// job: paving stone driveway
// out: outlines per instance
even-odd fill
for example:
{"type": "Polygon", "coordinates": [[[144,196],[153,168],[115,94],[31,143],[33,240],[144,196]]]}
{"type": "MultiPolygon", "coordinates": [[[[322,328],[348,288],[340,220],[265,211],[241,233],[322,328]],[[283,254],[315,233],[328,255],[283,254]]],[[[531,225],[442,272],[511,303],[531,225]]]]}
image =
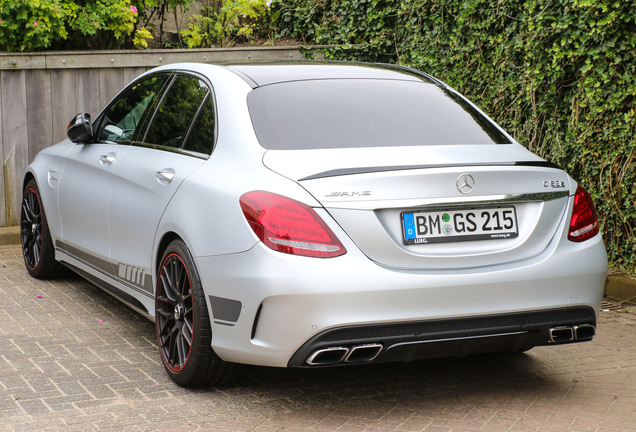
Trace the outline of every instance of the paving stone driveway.
{"type": "Polygon", "coordinates": [[[166,378],[154,340],[154,326],[98,289],[77,278],[45,282],[33,280],[25,273],[19,246],[0,246],[0,430],[17,431],[63,430],[68,431],[106,430],[121,431],[165,430],[280,431],[561,431],[636,431],[636,314],[632,312],[602,312],[597,338],[589,343],[534,349],[522,356],[492,355],[471,358],[425,361],[413,363],[305,371],[248,367],[240,381],[228,387],[193,391],[181,389],[166,378]]]}

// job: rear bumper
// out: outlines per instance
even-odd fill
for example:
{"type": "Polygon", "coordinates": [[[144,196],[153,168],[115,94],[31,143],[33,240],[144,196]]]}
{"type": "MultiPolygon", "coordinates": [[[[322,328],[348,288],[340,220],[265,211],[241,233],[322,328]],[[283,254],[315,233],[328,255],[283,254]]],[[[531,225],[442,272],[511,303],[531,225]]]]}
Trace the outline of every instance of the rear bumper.
{"type": "MultiPolygon", "coordinates": [[[[348,254],[332,259],[303,258],[274,252],[259,244],[247,252],[230,255],[194,258],[205,289],[212,323],[213,347],[219,356],[227,361],[268,366],[304,366],[313,352],[327,346],[383,345],[375,361],[407,360],[433,356],[464,355],[487,351],[517,351],[548,342],[549,328],[556,325],[573,326],[584,324],[595,325],[601,300],[607,267],[606,257],[601,236],[582,244],[569,243],[522,262],[484,268],[435,271],[412,271],[391,269],[377,265],[359,252],[354,245],[346,244],[348,254]],[[463,333],[448,331],[406,333],[395,339],[359,337],[346,337],[327,342],[321,337],[352,329],[385,328],[446,322],[464,323],[468,320],[479,320],[485,317],[539,316],[547,311],[586,311],[583,319],[554,319],[539,323],[521,321],[514,325],[477,326],[463,333]],[[431,340],[437,341],[433,350],[431,340]]],[[[374,354],[374,350],[366,348],[359,353],[374,354]]]]}
{"type": "Polygon", "coordinates": [[[539,345],[588,341],[594,337],[596,321],[595,311],[589,306],[466,318],[435,320],[408,323],[354,326],[328,330],[316,336],[303,345],[288,362],[290,367],[328,366],[370,362],[410,361],[427,358],[462,356],[491,352],[520,352],[539,345]]]}

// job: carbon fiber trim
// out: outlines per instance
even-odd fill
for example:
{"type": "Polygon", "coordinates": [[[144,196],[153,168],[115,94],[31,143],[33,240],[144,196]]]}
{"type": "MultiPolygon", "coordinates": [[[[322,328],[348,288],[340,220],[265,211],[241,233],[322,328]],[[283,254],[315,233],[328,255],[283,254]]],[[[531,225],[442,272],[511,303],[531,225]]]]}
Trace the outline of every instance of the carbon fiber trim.
{"type": "Polygon", "coordinates": [[[329,177],[371,173],[391,171],[396,171],[422,169],[445,168],[467,167],[492,166],[521,166],[540,167],[560,169],[558,165],[545,161],[521,161],[517,162],[506,162],[490,163],[486,164],[482,163],[473,163],[437,165],[415,165],[393,166],[360,167],[339,169],[318,173],[300,179],[297,181],[303,181],[329,177]]]}
{"type": "Polygon", "coordinates": [[[415,323],[357,327],[337,329],[325,332],[315,340],[315,343],[353,340],[404,337],[424,338],[438,334],[444,334],[458,332],[468,332],[486,330],[515,331],[543,325],[553,325],[587,321],[595,322],[595,314],[591,308],[587,309],[560,309],[548,311],[493,316],[464,319],[453,319],[415,323]]]}

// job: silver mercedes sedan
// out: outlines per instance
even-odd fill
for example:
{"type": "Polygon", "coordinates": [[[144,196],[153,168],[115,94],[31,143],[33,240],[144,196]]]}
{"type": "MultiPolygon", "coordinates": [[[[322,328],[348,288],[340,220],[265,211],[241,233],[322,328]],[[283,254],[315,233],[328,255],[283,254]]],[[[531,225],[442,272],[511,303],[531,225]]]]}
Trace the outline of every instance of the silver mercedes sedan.
{"type": "Polygon", "coordinates": [[[305,368],[399,361],[494,352],[523,352],[535,346],[589,341],[594,337],[607,267],[606,255],[591,196],[563,170],[528,151],[469,101],[441,81],[416,70],[398,66],[345,63],[230,64],[175,64],[153,69],[132,82],[92,121],[88,113],[78,114],[68,126],[68,139],[41,152],[25,172],[21,218],[22,247],[27,271],[35,278],[59,277],[69,267],[156,323],[156,335],[165,370],[178,385],[224,384],[236,375],[239,364],[305,368]]]}

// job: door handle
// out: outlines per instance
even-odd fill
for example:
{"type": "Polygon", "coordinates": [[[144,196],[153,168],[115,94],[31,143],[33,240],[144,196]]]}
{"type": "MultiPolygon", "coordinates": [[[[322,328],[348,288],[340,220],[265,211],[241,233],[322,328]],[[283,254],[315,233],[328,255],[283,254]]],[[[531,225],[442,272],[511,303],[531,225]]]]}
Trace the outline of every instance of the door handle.
{"type": "Polygon", "coordinates": [[[113,154],[102,154],[99,159],[101,164],[104,165],[111,165],[115,160],[115,155],[113,154]]]}
{"type": "Polygon", "coordinates": [[[156,177],[160,182],[164,182],[169,183],[173,181],[175,174],[173,171],[163,170],[161,170],[156,172],[156,177]]]}

